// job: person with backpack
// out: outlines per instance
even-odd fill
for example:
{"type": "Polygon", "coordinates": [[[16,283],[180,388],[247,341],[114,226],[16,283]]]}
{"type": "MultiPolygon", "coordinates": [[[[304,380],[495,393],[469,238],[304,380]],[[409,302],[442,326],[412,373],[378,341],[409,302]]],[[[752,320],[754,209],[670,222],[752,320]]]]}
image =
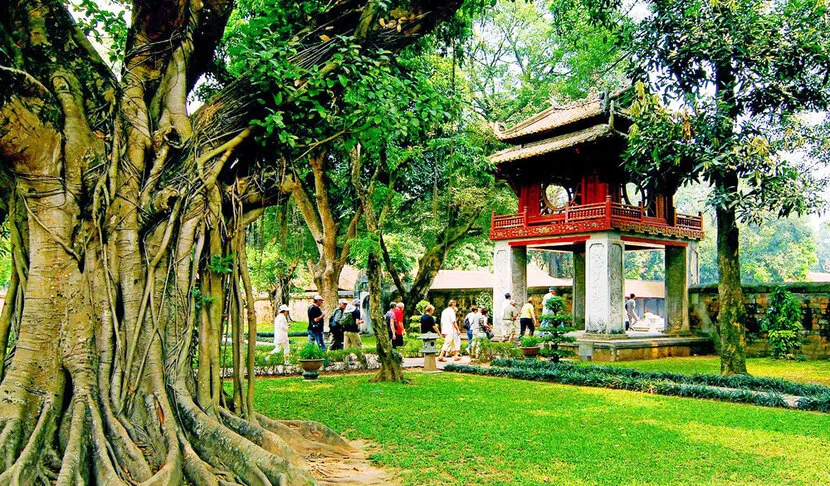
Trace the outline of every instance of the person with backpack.
{"type": "Polygon", "coordinates": [[[344,335],[345,339],[344,344],[344,349],[362,349],[362,343],[359,332],[359,325],[355,318],[354,310],[358,310],[350,303],[344,310],[340,323],[344,331],[344,335]]]}
{"type": "Polygon", "coordinates": [[[472,345],[469,352],[471,359],[473,358],[478,359],[478,355],[480,350],[480,343],[482,339],[488,339],[492,336],[490,327],[488,324],[488,316],[489,310],[483,306],[479,311],[477,320],[473,322],[471,328],[473,336],[472,345]]]}
{"type": "Polygon", "coordinates": [[[330,350],[338,350],[343,349],[344,341],[344,331],[340,323],[346,307],[347,301],[343,299],[339,299],[339,307],[334,312],[329,322],[330,333],[332,337],[330,350]]]}
{"type": "Polygon", "coordinates": [[[474,330],[479,319],[478,308],[477,306],[472,306],[469,313],[465,317],[463,325],[464,329],[466,332],[468,339],[467,353],[471,356],[472,345],[474,334],[474,330]]]}

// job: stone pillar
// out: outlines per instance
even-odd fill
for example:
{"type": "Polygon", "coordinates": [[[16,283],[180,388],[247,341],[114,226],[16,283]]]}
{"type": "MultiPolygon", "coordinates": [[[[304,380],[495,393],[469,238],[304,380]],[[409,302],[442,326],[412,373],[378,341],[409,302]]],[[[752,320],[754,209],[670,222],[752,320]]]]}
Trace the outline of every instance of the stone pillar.
{"type": "Polygon", "coordinates": [[[585,246],[583,244],[573,252],[573,268],[574,272],[573,283],[573,309],[574,327],[579,330],[585,329],[585,287],[586,283],[585,264],[585,246]]]}
{"type": "Polygon", "coordinates": [[[689,301],[688,292],[690,271],[689,264],[689,248],[685,246],[665,246],[665,285],[666,333],[674,335],[690,335],[689,310],[689,301]]]}
{"type": "MultiPolygon", "coordinates": [[[[497,305],[503,302],[505,293],[510,292],[518,307],[527,299],[527,252],[526,247],[510,247],[507,241],[495,241],[493,264],[494,268],[493,297],[494,308],[503,308],[497,305]]],[[[500,315],[493,318],[501,319],[500,315]]]]}
{"type": "Polygon", "coordinates": [[[586,333],[595,334],[601,334],[611,337],[626,338],[624,326],[624,279],[623,266],[624,244],[619,238],[619,234],[612,232],[594,233],[586,243],[585,324],[586,333]]]}

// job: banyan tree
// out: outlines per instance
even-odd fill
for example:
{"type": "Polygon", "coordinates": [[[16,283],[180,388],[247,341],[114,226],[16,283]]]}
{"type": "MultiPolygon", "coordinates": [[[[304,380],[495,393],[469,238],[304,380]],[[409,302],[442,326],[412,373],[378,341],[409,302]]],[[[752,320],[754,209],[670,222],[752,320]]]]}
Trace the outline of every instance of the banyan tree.
{"type": "MultiPolygon", "coordinates": [[[[193,113],[188,113],[188,96],[211,64],[235,3],[223,0],[150,0],[133,2],[122,67],[114,73],[74,21],[65,2],[57,0],[0,0],[0,217],[8,226],[14,268],[0,320],[2,381],[0,385],[0,484],[307,484],[315,480],[306,458],[311,453],[341,453],[346,443],[320,424],[273,420],[256,413],[253,402],[254,382],[243,385],[243,375],[252,376],[254,339],[250,339],[247,363],[242,360],[244,313],[248,313],[248,333],[255,335],[252,294],[245,253],[245,230],[279,195],[278,153],[262,150],[261,119],[300,97],[306,86],[301,78],[285,89],[289,96],[270,96],[265,85],[244,74],[229,82],[193,113]],[[233,393],[224,392],[219,350],[226,328],[233,337],[233,393]]],[[[278,61],[324,78],[340,74],[336,55],[345,38],[367,54],[397,52],[454,14],[461,2],[340,0],[316,4],[289,40],[291,54],[278,61]]]]}

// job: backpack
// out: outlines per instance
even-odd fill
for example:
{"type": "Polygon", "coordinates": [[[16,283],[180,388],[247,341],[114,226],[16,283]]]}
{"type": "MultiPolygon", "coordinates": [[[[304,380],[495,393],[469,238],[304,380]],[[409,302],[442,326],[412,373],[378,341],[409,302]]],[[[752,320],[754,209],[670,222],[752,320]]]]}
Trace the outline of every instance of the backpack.
{"type": "Polygon", "coordinates": [[[357,332],[358,330],[355,324],[354,317],[351,312],[344,312],[340,320],[340,325],[343,326],[344,331],[349,332],[357,332]]]}
{"type": "Polygon", "coordinates": [[[471,326],[471,323],[469,322],[469,318],[465,318],[464,325],[464,329],[466,330],[470,330],[471,326]]]}

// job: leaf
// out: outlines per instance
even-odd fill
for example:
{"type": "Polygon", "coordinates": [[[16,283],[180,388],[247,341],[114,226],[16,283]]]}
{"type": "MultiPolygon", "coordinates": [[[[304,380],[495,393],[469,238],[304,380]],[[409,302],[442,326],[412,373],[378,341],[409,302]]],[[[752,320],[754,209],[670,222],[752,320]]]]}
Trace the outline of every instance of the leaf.
{"type": "Polygon", "coordinates": [[[322,34],[318,37],[324,42],[328,42],[332,39],[330,37],[324,34],[322,34]]]}

